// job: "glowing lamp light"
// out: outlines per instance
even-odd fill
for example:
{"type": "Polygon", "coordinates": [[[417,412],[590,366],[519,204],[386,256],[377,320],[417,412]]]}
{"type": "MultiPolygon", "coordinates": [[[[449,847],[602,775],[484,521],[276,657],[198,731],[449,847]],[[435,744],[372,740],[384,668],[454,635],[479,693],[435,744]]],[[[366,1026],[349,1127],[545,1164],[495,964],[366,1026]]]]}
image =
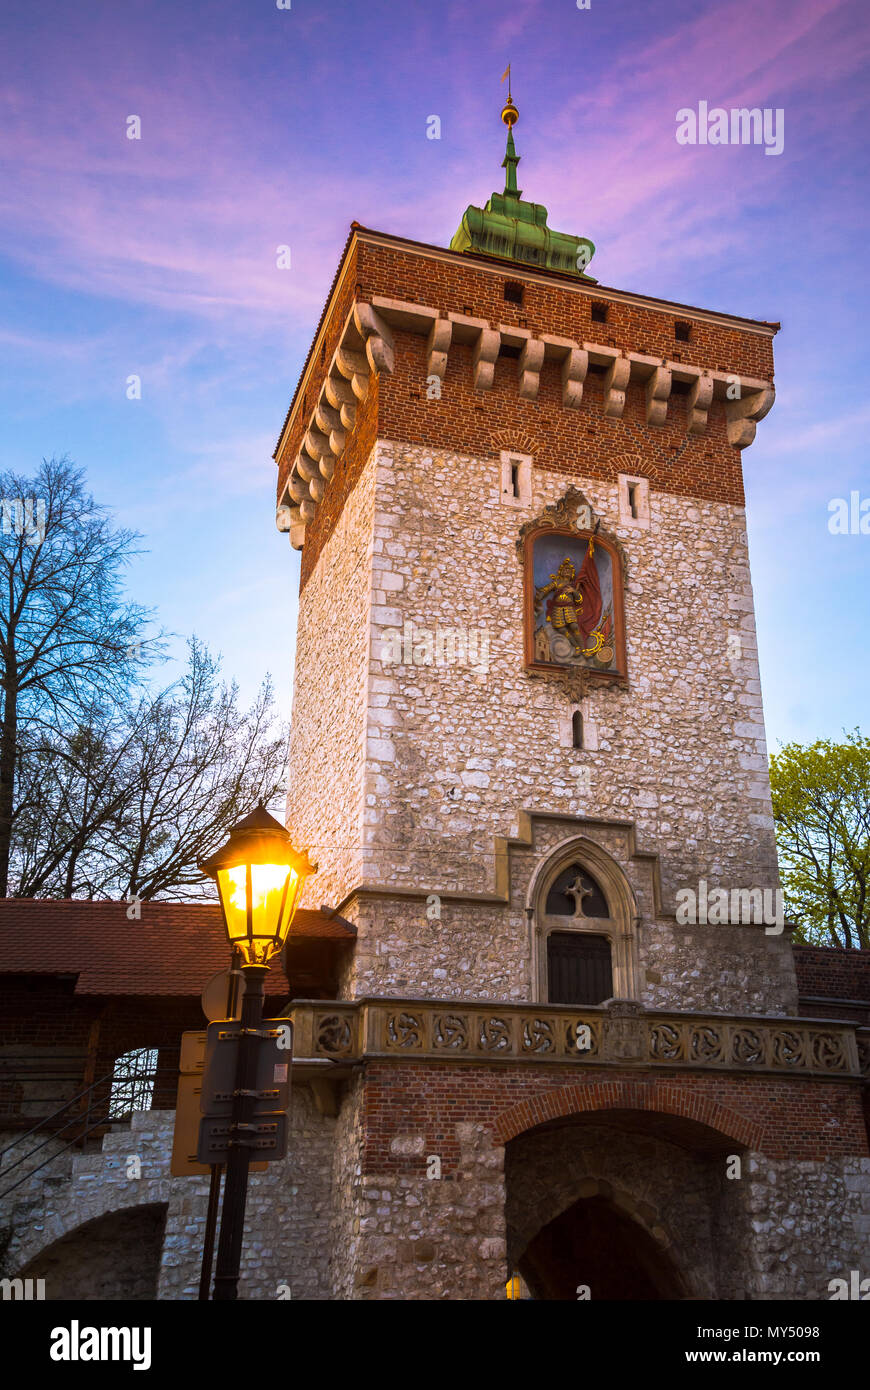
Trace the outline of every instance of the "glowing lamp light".
{"type": "Polygon", "coordinates": [[[293,850],[288,832],[262,805],[232,828],[227,843],[199,867],[217,881],[225,927],[230,946],[240,949],[243,965],[264,967],[282,948],[287,938],[304,881],[316,868],[304,853],[293,850]]]}

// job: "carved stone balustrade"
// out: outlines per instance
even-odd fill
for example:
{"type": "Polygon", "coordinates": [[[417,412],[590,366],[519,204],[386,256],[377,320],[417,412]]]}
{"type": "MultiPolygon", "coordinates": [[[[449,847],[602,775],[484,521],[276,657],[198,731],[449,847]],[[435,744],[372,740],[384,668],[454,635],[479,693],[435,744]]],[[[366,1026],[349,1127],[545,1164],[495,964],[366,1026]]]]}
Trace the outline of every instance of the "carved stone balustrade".
{"type": "Polygon", "coordinates": [[[721,1070],[855,1080],[870,1070],[870,1049],[867,1031],[837,1020],[745,1017],[646,1010],[636,1001],[616,1000],[600,1006],[571,1008],[546,1004],[510,1004],[377,998],[354,1001],[297,1001],[286,1011],[295,1023],[294,1062],[348,1063],[367,1058],[469,1062],[519,1062],[690,1070],[721,1070]]]}

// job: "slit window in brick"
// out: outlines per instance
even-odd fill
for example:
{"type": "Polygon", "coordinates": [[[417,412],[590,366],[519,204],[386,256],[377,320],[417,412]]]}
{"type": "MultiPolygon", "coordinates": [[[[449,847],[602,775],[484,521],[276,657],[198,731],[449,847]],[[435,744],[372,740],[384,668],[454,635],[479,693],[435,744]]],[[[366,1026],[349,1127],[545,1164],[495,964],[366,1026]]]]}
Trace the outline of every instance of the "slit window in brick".
{"type": "Polygon", "coordinates": [[[591,318],[592,322],[602,323],[606,323],[608,318],[608,309],[606,304],[597,302],[593,302],[591,306],[591,318]]]}
{"type": "Polygon", "coordinates": [[[524,293],[523,286],[515,282],[506,282],[504,286],[504,301],[518,305],[522,305],[524,293]]]}
{"type": "Polygon", "coordinates": [[[674,327],[674,336],[677,341],[689,342],[691,337],[691,326],[688,322],[682,321],[676,321],[674,327]]]}

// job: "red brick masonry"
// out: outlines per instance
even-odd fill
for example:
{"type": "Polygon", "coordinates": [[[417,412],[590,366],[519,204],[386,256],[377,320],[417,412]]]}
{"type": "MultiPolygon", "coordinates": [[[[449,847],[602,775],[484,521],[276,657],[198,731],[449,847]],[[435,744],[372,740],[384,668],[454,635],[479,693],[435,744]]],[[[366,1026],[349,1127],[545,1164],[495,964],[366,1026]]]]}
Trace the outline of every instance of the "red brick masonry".
{"type": "Polygon", "coordinates": [[[561,1117],[611,1112],[642,1111],[681,1118],[687,1144],[701,1149],[750,1148],[775,1159],[814,1160],[870,1153],[861,1107],[860,1085],[796,1078],[671,1074],[584,1068],[581,1080],[575,1068],[497,1067],[373,1062],[365,1070],[363,1173],[426,1171],[426,1154],[439,1154],[445,1176],[458,1170],[460,1151],[454,1128],[459,1121],[488,1125],[496,1144],[506,1143],[521,1132],[561,1117]],[[425,1133],[425,1154],[411,1156],[390,1151],[392,1138],[425,1133]]]}
{"type": "MultiPolygon", "coordinates": [[[[496,456],[506,436],[525,441],[539,468],[613,481],[619,472],[642,473],[660,491],[743,506],[741,452],[728,444],[722,402],[713,402],[704,434],[688,436],[684,397],[673,393],[664,425],[647,427],[643,391],[637,384],[629,387],[623,419],[603,416],[600,378],[590,371],[580,410],[563,409],[558,364],[548,360],[542,371],[537,400],[518,397],[515,358],[499,357],[492,389],[474,392],[470,346],[453,344],[440,399],[426,399],[425,338],[398,331],[395,372],[380,378],[360,411],[347,448],[306,536],[300,582],[304,586],[377,437],[475,455],[496,456]]],[[[505,324],[711,369],[766,380],[773,377],[772,326],[669,304],[605,288],[569,282],[566,277],[429,247],[357,228],[353,230],[292,404],[277,453],[279,499],[354,301],[380,295],[487,320],[493,326],[505,324]],[[523,305],[503,299],[506,280],[524,285],[523,305]],[[691,324],[691,342],[675,340],[674,326],[677,319],[691,324]],[[607,303],[607,323],[592,322],[592,303],[607,303]]]]}
{"type": "Polygon", "coordinates": [[[793,950],[799,993],[806,996],[824,996],[830,998],[870,1001],[870,951],[840,950],[830,948],[795,945],[793,950]]]}

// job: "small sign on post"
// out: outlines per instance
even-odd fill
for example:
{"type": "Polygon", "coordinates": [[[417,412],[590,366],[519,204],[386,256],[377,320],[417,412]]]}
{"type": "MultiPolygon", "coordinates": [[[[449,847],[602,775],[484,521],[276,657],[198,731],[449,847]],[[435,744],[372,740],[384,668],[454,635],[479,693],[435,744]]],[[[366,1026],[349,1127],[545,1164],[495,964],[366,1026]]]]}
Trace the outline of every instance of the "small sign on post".
{"type": "Polygon", "coordinates": [[[283,1157],[287,1149],[287,1108],[289,1104],[293,1032],[292,1022],[285,1019],[265,1019],[256,1031],[257,1055],[255,1083],[251,1092],[246,1093],[253,1102],[251,1122],[234,1130],[232,1120],[239,1047],[243,1028],[238,1020],[214,1021],[208,1027],[201,1097],[202,1120],[200,1127],[197,1155],[199,1163],[226,1164],[232,1144],[241,1144],[261,1161],[274,1161],[283,1157]]]}
{"type": "MultiPolygon", "coordinates": [[[[202,1092],[205,1075],[205,1063],[208,1033],[203,1029],[185,1032],[181,1039],[180,1064],[170,1171],[172,1176],[209,1176],[211,1163],[222,1161],[216,1159],[203,1161],[198,1158],[199,1136],[202,1123],[202,1092]]],[[[266,1171],[266,1162],[260,1158],[249,1166],[252,1173],[266,1171]]]]}

